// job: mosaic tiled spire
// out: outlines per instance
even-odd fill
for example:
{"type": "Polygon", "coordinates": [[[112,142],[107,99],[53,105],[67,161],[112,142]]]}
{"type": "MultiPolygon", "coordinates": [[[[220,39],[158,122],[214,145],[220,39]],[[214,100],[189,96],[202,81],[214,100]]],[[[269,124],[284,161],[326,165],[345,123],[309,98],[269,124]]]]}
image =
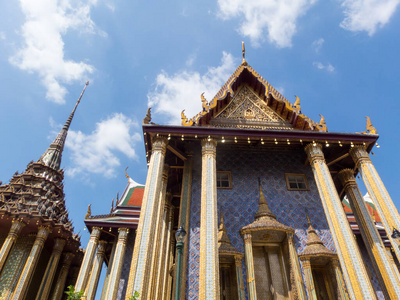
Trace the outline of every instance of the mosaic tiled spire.
{"type": "Polygon", "coordinates": [[[232,246],[231,242],[227,234],[227,230],[225,226],[223,215],[222,212],[220,218],[220,223],[218,235],[218,247],[220,255],[242,255],[242,253],[232,246]]]}
{"type": "Polygon", "coordinates": [[[255,215],[255,219],[257,220],[264,217],[268,217],[271,218],[276,219],[276,217],[269,208],[262,190],[260,179],[261,178],[258,178],[259,188],[259,206],[257,211],[255,215]]]}
{"type": "Polygon", "coordinates": [[[330,256],[334,257],[338,256],[332,251],[325,247],[323,243],[317,234],[311,223],[309,216],[307,214],[307,219],[308,225],[307,234],[308,232],[306,247],[299,256],[330,256]]]}
{"type": "Polygon", "coordinates": [[[71,123],[78,105],[85,91],[85,90],[89,83],[89,81],[87,81],[78,100],[77,101],[74,108],[63,127],[55,139],[50,145],[49,147],[40,158],[39,161],[50,167],[54,169],[59,170],[60,168],[62,153],[68,132],[71,123]]]}
{"type": "Polygon", "coordinates": [[[273,214],[268,205],[262,190],[260,178],[258,178],[259,188],[259,206],[257,211],[254,217],[255,221],[252,223],[243,227],[241,230],[242,234],[246,232],[250,232],[256,230],[275,230],[289,232],[293,232],[294,229],[283,224],[277,221],[274,212],[273,214]]]}
{"type": "Polygon", "coordinates": [[[10,215],[26,216],[23,218],[40,218],[44,222],[51,221],[63,227],[72,233],[73,231],[72,224],[69,219],[68,212],[65,205],[63,186],[64,171],[60,169],[61,157],[68,131],[77,107],[89,82],[87,82],[72,112],[57,137],[37,162],[31,161],[27,166],[25,171],[19,175],[18,170],[7,184],[0,186],[0,214],[3,213],[10,215]]]}

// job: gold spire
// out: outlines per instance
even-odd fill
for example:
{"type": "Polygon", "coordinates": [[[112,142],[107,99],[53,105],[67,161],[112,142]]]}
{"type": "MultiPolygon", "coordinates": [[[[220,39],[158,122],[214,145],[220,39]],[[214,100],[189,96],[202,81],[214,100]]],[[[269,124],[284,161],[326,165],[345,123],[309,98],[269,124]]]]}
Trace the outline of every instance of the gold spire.
{"type": "Polygon", "coordinates": [[[50,145],[43,155],[40,157],[39,161],[43,162],[46,165],[57,170],[61,169],[60,168],[62,153],[69,128],[73,118],[78,105],[79,104],[88,84],[89,86],[89,81],[87,81],[75,105],[73,110],[67,120],[63,127],[55,139],[50,145]]]}
{"type": "Polygon", "coordinates": [[[271,211],[269,208],[262,190],[260,179],[261,178],[258,178],[259,188],[259,206],[257,211],[255,215],[255,220],[259,219],[263,217],[269,217],[275,219],[276,219],[276,217],[271,211]]]}
{"type": "Polygon", "coordinates": [[[243,40],[242,42],[242,58],[243,56],[242,61],[242,65],[245,65],[246,67],[247,63],[245,59],[245,46],[243,40]]]}
{"type": "Polygon", "coordinates": [[[227,234],[227,231],[224,223],[224,219],[221,211],[220,218],[220,223],[218,235],[218,244],[219,254],[222,255],[242,255],[242,253],[232,246],[231,242],[227,234]]]}

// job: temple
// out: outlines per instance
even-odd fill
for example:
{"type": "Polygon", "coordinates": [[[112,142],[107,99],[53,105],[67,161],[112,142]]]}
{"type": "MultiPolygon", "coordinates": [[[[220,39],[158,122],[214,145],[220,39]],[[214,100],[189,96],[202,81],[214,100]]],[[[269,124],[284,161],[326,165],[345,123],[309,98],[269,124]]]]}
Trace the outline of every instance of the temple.
{"type": "Polygon", "coordinates": [[[125,172],[127,180],[125,191],[112,202],[110,211],[100,215],[92,215],[90,205],[84,221],[90,233],[90,238],[83,255],[79,248],[79,237],[75,236],[65,205],[60,165],[62,151],[69,127],[79,101],[57,138],[37,162],[31,162],[24,173],[14,175],[8,184],[0,186],[1,243],[0,258],[0,299],[48,299],[60,299],[67,284],[74,284],[75,290],[83,292],[85,300],[100,298],[105,300],[136,299],[194,300],[317,299],[400,299],[400,216],[369,156],[379,137],[369,118],[364,133],[330,133],[323,115],[317,123],[302,113],[299,96],[292,104],[247,63],[243,46],[243,61],[215,96],[209,101],[199,94],[203,109],[190,119],[182,112],[180,126],[160,125],[152,122],[150,107],[143,121],[143,132],[148,170],[145,185],[137,183],[125,172]],[[359,186],[363,182],[368,193],[364,198],[359,186]],[[107,267],[104,282],[100,282],[103,265],[107,267]]]}
{"type": "Polygon", "coordinates": [[[28,164],[25,171],[21,174],[17,171],[10,180],[8,184],[0,185],[0,299],[32,299],[41,300],[45,299],[60,300],[65,296],[64,292],[67,286],[75,284],[84,252],[80,248],[80,236],[74,233],[74,229],[67,210],[63,186],[64,171],[60,168],[62,155],[69,128],[79,103],[88,84],[87,82],[72,112],[60,132],[37,162],[32,161],[28,164]]]}
{"type": "MultiPolygon", "coordinates": [[[[361,133],[341,133],[329,132],[324,117],[315,122],[302,113],[299,96],[293,104],[277,91],[246,62],[243,49],[243,61],[210,102],[201,94],[202,110],[190,120],[182,111],[182,126],[159,125],[152,122],[150,108],[142,123],[148,168],[148,175],[144,186],[135,183],[129,177],[127,189],[109,215],[88,217],[85,222],[92,232],[76,288],[91,291],[96,287],[79,285],[79,281],[92,283],[98,262],[106,258],[107,272],[101,299],[131,299],[132,295],[139,295],[139,299],[239,299],[400,299],[399,251],[400,225],[399,215],[369,156],[378,138],[377,132],[367,117],[367,130],[361,133]],[[360,175],[369,193],[365,200],[355,178],[360,175]]],[[[87,293],[88,299],[93,299],[92,291],[87,293]]]]}

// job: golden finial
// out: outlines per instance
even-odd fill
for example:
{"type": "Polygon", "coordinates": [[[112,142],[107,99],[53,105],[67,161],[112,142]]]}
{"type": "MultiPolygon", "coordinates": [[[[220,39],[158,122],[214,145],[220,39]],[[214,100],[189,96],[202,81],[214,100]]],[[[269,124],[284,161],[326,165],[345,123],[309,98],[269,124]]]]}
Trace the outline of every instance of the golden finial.
{"type": "Polygon", "coordinates": [[[243,41],[242,42],[242,54],[243,58],[242,61],[242,65],[247,65],[247,63],[245,59],[245,45],[243,41]]]}
{"type": "Polygon", "coordinates": [[[300,101],[299,97],[295,95],[296,99],[295,103],[294,103],[293,107],[298,114],[302,112],[301,111],[300,101]]]}
{"type": "Polygon", "coordinates": [[[114,208],[114,199],[113,197],[112,202],[110,213],[112,213],[114,208]]]}
{"type": "Polygon", "coordinates": [[[367,134],[377,134],[377,131],[375,127],[373,126],[371,121],[369,117],[367,115],[366,117],[367,121],[366,126],[366,130],[367,130],[366,132],[362,132],[362,133],[367,134]]]}
{"type": "Polygon", "coordinates": [[[88,207],[87,214],[86,212],[85,219],[89,219],[89,218],[91,215],[91,204],[89,204],[88,207]]]}
{"type": "Polygon", "coordinates": [[[127,168],[126,166],[125,173],[126,178],[129,178],[130,180],[130,177],[127,173],[128,166],[127,168]]]}
{"type": "Polygon", "coordinates": [[[143,124],[150,124],[151,122],[151,108],[150,106],[147,110],[147,112],[145,118],[143,120],[143,124]]]}
{"type": "Polygon", "coordinates": [[[327,128],[326,124],[325,119],[323,116],[323,115],[320,114],[321,119],[320,120],[319,124],[316,125],[318,126],[316,126],[318,130],[323,132],[327,132],[327,128]]]}

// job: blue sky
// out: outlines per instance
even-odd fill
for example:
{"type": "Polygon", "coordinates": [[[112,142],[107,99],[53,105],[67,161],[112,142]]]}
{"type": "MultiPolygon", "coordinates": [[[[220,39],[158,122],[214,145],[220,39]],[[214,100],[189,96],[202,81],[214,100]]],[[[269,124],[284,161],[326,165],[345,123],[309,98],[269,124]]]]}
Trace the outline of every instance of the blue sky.
{"type": "Polygon", "coordinates": [[[400,164],[398,156],[399,140],[400,57],[400,0],[306,0],[132,1],[21,0],[0,2],[0,179],[7,183],[16,170],[24,171],[29,161],[38,159],[52,141],[70,113],[86,81],[90,82],[72,123],[63,157],[66,200],[76,231],[81,231],[84,247],[89,239],[83,221],[88,205],[92,204],[92,214],[108,214],[113,197],[127,185],[124,170],[128,166],[128,173],[136,182],[145,183],[146,164],[141,126],[148,105],[153,108],[153,121],[160,124],[180,124],[180,110],[186,109],[186,116],[191,117],[201,110],[200,94],[204,92],[209,101],[241,62],[241,41],[245,41],[247,62],[291,102],[299,95],[303,113],[318,123],[320,114],[325,116],[329,132],[359,132],[365,130],[366,116],[370,117],[380,136],[380,149],[374,148],[372,159],[396,205],[400,208],[400,193],[398,186],[400,164]]]}

